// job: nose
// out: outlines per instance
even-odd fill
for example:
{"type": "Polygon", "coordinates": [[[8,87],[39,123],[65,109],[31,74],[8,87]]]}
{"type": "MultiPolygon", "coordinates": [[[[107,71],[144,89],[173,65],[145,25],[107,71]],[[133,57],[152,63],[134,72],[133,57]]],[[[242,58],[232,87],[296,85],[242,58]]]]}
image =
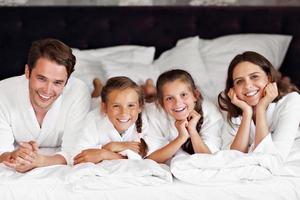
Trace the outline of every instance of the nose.
{"type": "Polygon", "coordinates": [[[250,89],[252,86],[252,81],[248,79],[246,79],[245,82],[245,87],[246,89],[250,89]]]}
{"type": "Polygon", "coordinates": [[[180,106],[182,104],[182,100],[179,98],[175,98],[175,104],[176,106],[180,106]]]}
{"type": "Polygon", "coordinates": [[[125,107],[121,107],[121,111],[120,109],[121,113],[122,114],[127,114],[128,113],[128,109],[125,107]]]}
{"type": "Polygon", "coordinates": [[[47,82],[44,87],[44,91],[46,94],[50,94],[52,89],[52,84],[49,82],[47,82]]]}

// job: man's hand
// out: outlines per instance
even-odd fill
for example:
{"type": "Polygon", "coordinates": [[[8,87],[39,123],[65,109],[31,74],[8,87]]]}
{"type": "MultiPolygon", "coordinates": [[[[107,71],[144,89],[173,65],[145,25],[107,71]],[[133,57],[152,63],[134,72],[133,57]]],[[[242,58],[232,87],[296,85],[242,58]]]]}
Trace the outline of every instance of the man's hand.
{"type": "Polygon", "coordinates": [[[7,154],[7,159],[6,159],[2,162],[8,167],[13,168],[17,171],[23,173],[28,171],[34,168],[39,166],[42,161],[42,156],[38,154],[38,146],[36,142],[32,141],[28,142],[22,142],[20,143],[18,148],[12,152],[8,153],[7,154]]]}

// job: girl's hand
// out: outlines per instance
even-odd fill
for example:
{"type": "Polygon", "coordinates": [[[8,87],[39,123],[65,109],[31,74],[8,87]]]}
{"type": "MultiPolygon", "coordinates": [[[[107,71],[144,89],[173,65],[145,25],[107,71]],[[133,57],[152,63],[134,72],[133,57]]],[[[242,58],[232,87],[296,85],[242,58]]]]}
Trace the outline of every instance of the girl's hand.
{"type": "Polygon", "coordinates": [[[236,94],[233,88],[231,88],[228,93],[229,94],[227,94],[231,101],[231,103],[240,108],[243,112],[247,112],[252,113],[252,107],[246,103],[246,102],[239,99],[236,94]]]}
{"type": "Polygon", "coordinates": [[[178,133],[178,137],[183,137],[186,141],[190,136],[188,130],[187,131],[188,121],[186,120],[179,120],[175,121],[175,126],[178,131],[179,135],[178,133]]]}
{"type": "Polygon", "coordinates": [[[119,142],[122,144],[123,148],[123,150],[129,149],[141,155],[144,153],[145,149],[145,148],[141,142],[119,142]]]}
{"type": "Polygon", "coordinates": [[[112,152],[118,153],[127,149],[129,149],[136,152],[137,153],[141,155],[144,150],[143,148],[144,148],[141,142],[111,142],[101,147],[112,152]]]}
{"type": "Polygon", "coordinates": [[[258,104],[257,108],[261,108],[265,110],[268,106],[278,95],[278,91],[276,82],[272,83],[268,83],[264,89],[264,95],[262,99],[261,98],[258,104]]]}
{"type": "Polygon", "coordinates": [[[197,111],[193,110],[192,110],[187,119],[188,123],[187,128],[189,132],[189,133],[194,132],[196,131],[197,133],[196,128],[197,124],[201,117],[201,116],[197,111]]]}
{"type": "Polygon", "coordinates": [[[84,150],[80,153],[74,157],[74,165],[81,163],[87,162],[91,162],[96,164],[97,163],[101,162],[103,159],[102,160],[102,155],[103,151],[108,151],[104,149],[87,149],[85,150],[84,150]]]}

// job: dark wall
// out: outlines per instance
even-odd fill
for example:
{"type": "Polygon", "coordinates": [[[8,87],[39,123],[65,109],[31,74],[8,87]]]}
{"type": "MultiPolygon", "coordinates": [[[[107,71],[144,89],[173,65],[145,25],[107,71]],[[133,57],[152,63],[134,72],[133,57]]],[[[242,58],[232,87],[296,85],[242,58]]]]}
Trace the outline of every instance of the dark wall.
{"type": "Polygon", "coordinates": [[[290,76],[295,83],[300,87],[300,7],[176,7],[171,7],[0,7],[0,79],[2,79],[23,73],[28,49],[32,41],[38,39],[48,37],[52,37],[60,39],[72,47],[84,49],[111,46],[122,44],[131,44],[155,46],[157,50],[156,56],[175,45],[176,41],[181,38],[197,35],[203,38],[212,38],[228,34],[243,33],[266,33],[289,34],[294,36],[281,69],[282,74],[290,76]]]}

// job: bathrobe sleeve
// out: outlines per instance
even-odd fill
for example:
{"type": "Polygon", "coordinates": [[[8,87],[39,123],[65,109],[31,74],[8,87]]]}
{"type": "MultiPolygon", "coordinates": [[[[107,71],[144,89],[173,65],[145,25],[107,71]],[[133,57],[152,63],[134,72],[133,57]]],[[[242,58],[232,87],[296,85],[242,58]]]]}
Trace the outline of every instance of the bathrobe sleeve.
{"type": "Polygon", "coordinates": [[[4,101],[1,101],[1,98],[0,100],[0,155],[5,152],[9,152],[14,150],[14,138],[12,129],[10,125],[10,115],[8,110],[7,109],[7,105],[4,104],[4,101]]]}
{"type": "Polygon", "coordinates": [[[168,125],[167,115],[166,114],[159,105],[157,105],[154,103],[146,103],[144,110],[144,115],[146,116],[148,124],[147,133],[144,137],[145,142],[147,143],[148,149],[148,155],[161,148],[169,143],[168,136],[166,135],[170,130],[167,129],[168,125]]]}
{"type": "Polygon", "coordinates": [[[67,90],[61,95],[65,95],[63,97],[62,109],[64,109],[65,117],[66,117],[64,127],[63,134],[62,138],[61,151],[56,154],[62,155],[66,159],[68,164],[70,163],[70,155],[73,150],[76,139],[80,136],[80,131],[86,116],[89,111],[91,104],[91,98],[87,86],[82,82],[77,79],[77,80],[69,86],[69,88],[64,88],[67,90]]]}
{"type": "MultiPolygon", "coordinates": [[[[267,137],[264,138],[258,146],[254,149],[255,152],[274,153],[279,155],[284,162],[291,151],[293,145],[298,132],[299,132],[300,114],[300,96],[298,93],[294,92],[290,93],[277,102],[272,118],[272,121],[269,128],[270,132],[267,137]]],[[[250,150],[253,150],[251,147],[250,150]]]]}
{"type": "Polygon", "coordinates": [[[201,139],[202,137],[203,141],[208,147],[212,153],[214,153],[220,150],[221,146],[221,130],[223,125],[223,121],[224,121],[220,112],[214,104],[210,102],[205,100],[202,105],[203,113],[204,120],[200,131],[201,139]]]}
{"type": "MultiPolygon", "coordinates": [[[[269,134],[254,148],[253,140],[250,145],[249,152],[257,152],[273,154],[277,155],[284,161],[288,156],[291,151],[294,141],[299,133],[300,113],[300,95],[295,92],[288,94],[281,99],[268,109],[274,109],[269,113],[272,113],[271,116],[267,116],[268,120],[269,130],[269,134]]],[[[228,123],[224,126],[222,136],[224,149],[229,149],[241,122],[241,118],[239,117],[233,119],[233,126],[231,127],[228,123]]],[[[253,132],[254,130],[250,130],[253,132]]]]}

